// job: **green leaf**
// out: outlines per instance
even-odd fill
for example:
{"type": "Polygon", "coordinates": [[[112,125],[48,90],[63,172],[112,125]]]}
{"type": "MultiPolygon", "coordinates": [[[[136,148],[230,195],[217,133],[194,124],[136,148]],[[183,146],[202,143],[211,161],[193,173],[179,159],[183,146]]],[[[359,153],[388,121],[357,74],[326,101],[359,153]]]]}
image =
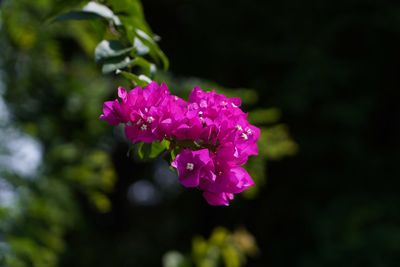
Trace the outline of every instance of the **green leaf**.
{"type": "Polygon", "coordinates": [[[141,1],[137,0],[108,0],[104,1],[117,13],[122,13],[130,16],[137,17],[144,20],[143,9],[141,3],[141,1]]]}
{"type": "Polygon", "coordinates": [[[139,57],[136,57],[133,61],[132,59],[131,65],[136,66],[137,66],[141,67],[144,72],[147,76],[151,76],[155,74],[156,68],[157,67],[153,64],[149,62],[143,58],[139,57]]]}
{"type": "Polygon", "coordinates": [[[143,7],[142,9],[141,1],[137,0],[106,0],[107,5],[110,6],[115,13],[120,15],[120,18],[123,24],[127,31],[127,35],[129,40],[133,40],[135,33],[135,29],[139,28],[143,30],[152,35],[151,30],[144,17],[143,7]]]}
{"type": "Polygon", "coordinates": [[[142,87],[147,85],[147,84],[151,82],[151,81],[148,77],[144,75],[140,75],[138,76],[132,73],[124,71],[117,71],[117,74],[120,74],[125,78],[129,80],[135,84],[135,85],[142,86],[142,87]]]}
{"type": "Polygon", "coordinates": [[[106,6],[93,1],[91,1],[86,5],[84,6],[82,10],[88,12],[94,13],[106,19],[111,20],[114,24],[114,25],[118,26],[122,25],[122,24],[119,18],[115,15],[111,9],[106,6]]]}
{"type": "Polygon", "coordinates": [[[244,258],[240,251],[235,248],[234,246],[230,245],[226,246],[222,249],[222,254],[224,261],[226,267],[240,267],[241,265],[241,258],[244,258]]]}
{"type": "Polygon", "coordinates": [[[160,154],[168,148],[169,144],[169,142],[165,140],[164,140],[160,142],[159,141],[155,141],[151,143],[143,143],[143,142],[138,144],[136,150],[137,148],[137,155],[139,159],[145,161],[157,158],[160,154]]]}
{"type": "Polygon", "coordinates": [[[122,69],[127,67],[131,64],[132,60],[128,57],[122,56],[119,57],[109,58],[105,60],[104,61],[104,65],[103,63],[102,70],[103,74],[107,74],[115,71],[119,69],[122,69]]]}
{"type": "Polygon", "coordinates": [[[96,62],[100,62],[104,60],[112,57],[116,57],[128,54],[128,53],[134,49],[134,47],[130,47],[126,48],[118,41],[114,40],[102,40],[97,46],[95,50],[95,60],[96,62]]]}
{"type": "Polygon", "coordinates": [[[95,13],[83,11],[72,11],[60,15],[56,17],[52,20],[50,20],[54,22],[58,21],[75,20],[85,20],[102,19],[102,17],[95,13]]]}
{"type": "Polygon", "coordinates": [[[150,49],[146,46],[143,43],[139,38],[135,37],[134,40],[134,48],[136,49],[136,53],[139,55],[144,55],[148,53],[149,53],[150,49]]]}
{"type": "Polygon", "coordinates": [[[118,26],[122,25],[120,20],[107,6],[91,1],[80,10],[76,11],[71,11],[60,15],[56,17],[50,21],[55,21],[78,20],[87,20],[100,19],[104,19],[108,21],[112,21],[114,25],[118,26]]]}
{"type": "Polygon", "coordinates": [[[248,117],[249,121],[253,124],[268,124],[278,122],[281,116],[281,113],[279,109],[275,108],[270,108],[268,109],[259,109],[253,110],[249,113],[248,117]]]}
{"type": "Polygon", "coordinates": [[[77,7],[82,5],[82,4],[87,1],[83,0],[71,0],[67,1],[63,0],[53,0],[53,5],[50,6],[50,8],[45,17],[47,22],[51,22],[58,14],[62,14],[77,7]]]}
{"type": "Polygon", "coordinates": [[[181,149],[177,147],[176,147],[173,149],[172,150],[170,154],[171,156],[171,161],[173,161],[179,153],[181,149]]]}
{"type": "Polygon", "coordinates": [[[115,71],[123,69],[129,66],[136,66],[140,67],[145,75],[134,76],[130,75],[125,75],[130,72],[124,72],[120,71],[116,74],[121,74],[128,79],[136,81],[138,79],[147,82],[147,83],[151,81],[147,76],[151,76],[155,73],[156,69],[155,65],[150,63],[146,60],[140,57],[137,57],[133,59],[127,56],[126,57],[122,56],[112,57],[102,59],[103,64],[102,71],[105,74],[115,71]]]}
{"type": "Polygon", "coordinates": [[[158,62],[159,62],[160,60],[164,70],[167,70],[169,67],[169,63],[168,59],[159,47],[152,37],[145,32],[139,29],[136,29],[136,34],[137,36],[143,43],[145,45],[150,49],[150,56],[152,56],[152,58],[158,62]]]}
{"type": "Polygon", "coordinates": [[[265,140],[266,144],[259,143],[259,147],[261,145],[265,147],[266,157],[272,160],[278,160],[285,156],[290,156],[296,154],[298,150],[298,146],[296,142],[292,140],[288,129],[286,125],[282,124],[278,124],[267,128],[263,131],[262,135],[261,140],[265,140]]]}
{"type": "Polygon", "coordinates": [[[244,198],[252,199],[257,196],[258,193],[261,187],[265,184],[267,180],[266,171],[266,160],[265,156],[258,156],[256,157],[250,157],[248,161],[247,161],[245,165],[245,169],[248,170],[249,173],[253,180],[256,185],[243,192],[242,196],[246,197],[244,198]]]}

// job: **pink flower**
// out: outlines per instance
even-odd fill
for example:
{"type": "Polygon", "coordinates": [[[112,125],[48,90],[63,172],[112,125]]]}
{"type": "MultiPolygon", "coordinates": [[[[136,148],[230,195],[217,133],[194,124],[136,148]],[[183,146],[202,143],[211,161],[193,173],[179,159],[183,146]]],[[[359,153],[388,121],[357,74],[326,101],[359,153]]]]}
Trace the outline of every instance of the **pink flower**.
{"type": "Polygon", "coordinates": [[[157,131],[159,136],[166,138],[171,140],[175,138],[174,133],[177,128],[181,126],[183,121],[185,118],[185,111],[187,103],[182,99],[176,96],[171,95],[166,98],[164,102],[163,101],[162,116],[157,131]]]}
{"type": "Polygon", "coordinates": [[[250,187],[254,185],[254,183],[250,176],[245,169],[236,164],[236,149],[231,142],[220,146],[213,158],[213,162],[215,167],[215,172],[216,176],[215,180],[211,181],[205,180],[200,184],[200,188],[205,191],[216,193],[220,193],[224,192],[229,193],[239,193],[250,187]]]}
{"type": "Polygon", "coordinates": [[[211,181],[203,180],[199,187],[204,190],[203,196],[209,204],[214,205],[229,205],[229,200],[233,199],[234,194],[240,193],[255,184],[249,175],[246,170],[240,167],[236,167],[234,168],[225,168],[223,171],[219,170],[216,171],[217,173],[215,180],[211,181]]]}
{"type": "Polygon", "coordinates": [[[205,191],[207,192],[203,192],[203,197],[205,198],[209,205],[217,206],[226,205],[224,206],[229,206],[229,201],[233,199],[234,197],[234,195],[229,193],[213,193],[209,192],[205,191]]]}
{"type": "Polygon", "coordinates": [[[125,135],[132,143],[141,142],[151,143],[156,140],[168,139],[182,149],[171,164],[177,170],[181,184],[186,187],[197,187],[204,191],[203,196],[210,205],[229,205],[229,201],[233,199],[234,195],[241,192],[255,184],[245,169],[240,166],[247,162],[249,156],[258,154],[257,141],[260,135],[260,130],[248,122],[247,115],[240,108],[241,102],[240,98],[229,98],[214,91],[206,92],[197,87],[193,89],[187,102],[180,98],[171,94],[165,84],[158,85],[156,82],[152,82],[144,88],[137,87],[128,92],[123,88],[118,89],[119,100],[105,102],[103,106],[103,114],[99,117],[112,125],[125,124],[125,135]]]}
{"type": "Polygon", "coordinates": [[[193,104],[194,108],[197,112],[201,112],[201,116],[204,118],[209,118],[213,120],[217,118],[218,116],[223,115],[227,115],[228,113],[232,113],[239,112],[244,113],[238,108],[241,104],[240,98],[228,98],[222,94],[217,94],[214,90],[209,92],[203,92],[200,87],[195,87],[192,91],[189,97],[189,104],[193,104]]]}
{"type": "Polygon", "coordinates": [[[182,185],[186,187],[197,187],[201,180],[212,180],[216,178],[213,172],[214,168],[212,160],[209,153],[209,149],[204,149],[193,151],[189,149],[184,149],[178,154],[174,160],[171,165],[178,170],[179,179],[182,185]]]}
{"type": "Polygon", "coordinates": [[[120,123],[124,122],[123,114],[121,114],[120,110],[120,106],[118,100],[114,100],[116,101],[108,101],[104,102],[103,107],[103,112],[100,116],[100,119],[106,121],[111,125],[117,125],[120,123]]]}

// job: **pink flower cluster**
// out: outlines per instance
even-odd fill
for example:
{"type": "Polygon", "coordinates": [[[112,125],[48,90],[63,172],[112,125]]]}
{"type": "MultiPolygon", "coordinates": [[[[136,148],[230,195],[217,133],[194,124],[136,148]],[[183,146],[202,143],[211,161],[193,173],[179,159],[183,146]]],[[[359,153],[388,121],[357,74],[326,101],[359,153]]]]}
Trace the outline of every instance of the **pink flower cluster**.
{"type": "Polygon", "coordinates": [[[229,205],[229,201],[237,194],[254,185],[253,181],[247,171],[241,166],[247,161],[249,156],[258,155],[257,140],[260,135],[260,130],[247,121],[247,114],[240,109],[241,98],[229,98],[214,91],[204,92],[198,87],[193,89],[187,101],[171,94],[165,84],[158,85],[155,81],[143,88],[137,87],[128,92],[120,87],[118,91],[119,100],[105,102],[103,106],[103,114],[99,117],[112,125],[125,124],[125,135],[132,143],[141,142],[149,143],[166,139],[170,141],[171,149],[177,149],[178,153],[171,165],[177,169],[180,181],[182,185],[189,188],[196,187],[204,191],[203,196],[210,205],[229,205]]]}

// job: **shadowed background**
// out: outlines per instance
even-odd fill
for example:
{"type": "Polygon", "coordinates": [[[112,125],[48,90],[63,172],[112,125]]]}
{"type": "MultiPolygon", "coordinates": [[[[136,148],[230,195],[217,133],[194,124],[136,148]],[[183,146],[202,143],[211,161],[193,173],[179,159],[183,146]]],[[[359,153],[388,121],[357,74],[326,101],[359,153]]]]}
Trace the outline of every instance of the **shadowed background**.
{"type": "MultiPolygon", "coordinates": [[[[171,71],[182,75],[206,77],[224,85],[254,88],[260,93],[260,106],[277,106],[282,110],[283,116],[300,148],[297,156],[269,164],[268,182],[254,203],[245,208],[245,214],[234,211],[230,223],[244,222],[257,238],[263,253],[251,266],[394,266],[399,259],[400,238],[399,219],[399,147],[400,113],[398,109],[400,56],[400,5],[387,1],[275,1],[145,1],[144,5],[150,25],[163,37],[162,46],[171,59],[171,71]]],[[[218,212],[220,220],[228,215],[224,212],[218,212]]]]}

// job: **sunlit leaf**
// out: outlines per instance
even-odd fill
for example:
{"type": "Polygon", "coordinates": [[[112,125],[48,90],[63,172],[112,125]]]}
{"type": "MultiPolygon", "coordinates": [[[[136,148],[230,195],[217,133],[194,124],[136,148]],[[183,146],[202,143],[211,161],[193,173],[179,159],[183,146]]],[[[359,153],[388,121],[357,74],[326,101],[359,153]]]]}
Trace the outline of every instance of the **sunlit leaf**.
{"type": "Polygon", "coordinates": [[[93,1],[91,1],[86,5],[84,6],[82,10],[88,12],[94,13],[102,17],[112,21],[116,26],[120,26],[121,24],[121,22],[119,18],[115,15],[111,9],[106,6],[93,1]]]}
{"type": "Polygon", "coordinates": [[[153,64],[149,62],[143,58],[139,57],[135,57],[135,58],[131,63],[132,66],[139,66],[144,72],[147,76],[151,76],[155,73],[156,69],[156,66],[153,64]]]}
{"type": "Polygon", "coordinates": [[[121,21],[112,11],[112,10],[105,6],[93,1],[91,1],[80,10],[72,11],[62,14],[51,20],[54,21],[77,20],[83,20],[104,19],[110,21],[112,21],[114,25],[119,26],[121,25],[121,21]]]}
{"type": "Polygon", "coordinates": [[[129,57],[125,57],[124,56],[120,57],[109,58],[106,60],[104,60],[104,63],[102,67],[102,72],[105,74],[113,72],[119,69],[123,69],[129,66],[132,62],[132,61],[129,57]]]}
{"type": "Polygon", "coordinates": [[[136,49],[136,53],[139,55],[144,55],[148,53],[150,52],[148,51],[150,51],[148,47],[144,45],[142,41],[138,38],[135,37],[134,40],[134,48],[136,49]]]}
{"type": "Polygon", "coordinates": [[[150,36],[145,32],[139,29],[136,29],[136,33],[139,38],[143,43],[145,45],[150,48],[150,54],[153,58],[154,60],[159,61],[162,65],[164,70],[167,70],[169,67],[169,63],[168,59],[151,36],[150,36]]]}
{"type": "Polygon", "coordinates": [[[145,86],[151,82],[151,80],[147,77],[143,75],[140,75],[138,76],[132,73],[124,71],[121,71],[117,70],[116,74],[120,74],[125,78],[129,80],[135,84],[135,85],[142,86],[142,87],[145,86]]]}
{"type": "Polygon", "coordinates": [[[106,4],[111,7],[114,12],[119,15],[122,22],[127,31],[127,36],[132,41],[136,34],[135,31],[138,28],[143,30],[147,32],[148,34],[153,35],[151,30],[144,17],[143,13],[143,9],[140,1],[136,0],[106,0],[106,4]]]}
{"type": "Polygon", "coordinates": [[[155,141],[151,143],[139,143],[137,146],[137,155],[140,160],[144,160],[145,161],[157,158],[164,151],[168,148],[169,144],[169,142],[165,140],[164,140],[160,142],[159,141],[155,141]]]}
{"type": "Polygon", "coordinates": [[[98,62],[109,58],[114,57],[125,55],[127,54],[135,48],[133,47],[129,47],[127,48],[122,45],[119,41],[115,40],[102,40],[97,46],[95,50],[95,61],[98,62]]]}

